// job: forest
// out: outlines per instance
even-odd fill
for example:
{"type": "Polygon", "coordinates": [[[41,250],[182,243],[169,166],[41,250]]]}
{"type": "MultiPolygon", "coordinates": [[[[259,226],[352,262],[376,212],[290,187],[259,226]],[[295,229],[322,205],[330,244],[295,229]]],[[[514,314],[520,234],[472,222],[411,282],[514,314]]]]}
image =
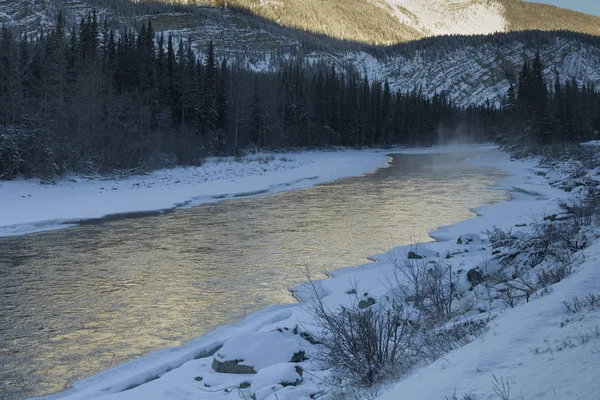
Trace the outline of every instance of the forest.
{"type": "Polygon", "coordinates": [[[343,70],[328,63],[309,64],[299,58],[281,59],[278,72],[253,72],[245,70],[226,58],[219,58],[212,42],[201,53],[194,50],[190,39],[155,32],[150,19],[136,31],[124,29],[116,31],[105,21],[100,23],[94,11],[68,30],[61,15],[54,28],[35,37],[15,33],[4,25],[0,32],[0,179],[6,180],[18,177],[37,177],[47,180],[70,173],[83,174],[104,174],[117,171],[138,172],[179,165],[199,165],[208,156],[238,155],[245,151],[324,148],[346,146],[354,148],[429,145],[453,140],[518,142],[551,144],[566,141],[580,141],[595,138],[600,127],[600,96],[592,85],[581,87],[575,82],[555,82],[553,86],[544,81],[540,58],[525,61],[517,82],[512,85],[502,105],[486,104],[463,108],[455,106],[449,93],[441,92],[428,99],[416,88],[408,92],[393,92],[387,81],[373,83],[366,74],[349,67],[343,70]]]}

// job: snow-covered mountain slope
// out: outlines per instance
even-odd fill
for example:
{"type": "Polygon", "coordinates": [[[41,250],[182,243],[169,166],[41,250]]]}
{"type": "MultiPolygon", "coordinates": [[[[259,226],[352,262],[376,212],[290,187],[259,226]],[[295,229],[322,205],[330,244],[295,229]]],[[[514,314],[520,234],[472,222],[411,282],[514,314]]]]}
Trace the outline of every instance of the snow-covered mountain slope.
{"type": "MultiPolygon", "coordinates": [[[[499,103],[508,90],[511,82],[515,83],[524,59],[533,59],[539,49],[544,64],[547,82],[553,82],[556,71],[563,81],[574,79],[581,85],[590,82],[596,86],[600,86],[600,47],[592,44],[587,45],[574,38],[566,36],[558,36],[538,46],[516,39],[502,43],[498,43],[491,40],[484,44],[457,46],[451,49],[440,49],[436,51],[416,49],[412,52],[381,57],[376,57],[364,52],[356,52],[340,54],[332,60],[340,64],[353,63],[359,71],[366,71],[372,81],[381,81],[388,80],[392,89],[406,91],[416,88],[430,96],[446,90],[459,105],[482,104],[488,100],[493,103],[499,103]]],[[[321,54],[314,54],[315,59],[321,59],[321,54]]]]}
{"type": "Polygon", "coordinates": [[[585,33],[600,34],[600,18],[548,5],[515,0],[323,0],[288,0],[268,1],[240,0],[213,0],[214,3],[222,4],[226,3],[247,9],[258,15],[288,26],[343,39],[378,44],[388,44],[439,35],[466,34],[484,34],[535,29],[546,30],[568,30],[585,33]]]}
{"type": "Polygon", "coordinates": [[[485,34],[506,31],[508,26],[505,16],[505,10],[501,3],[482,0],[431,0],[427,1],[417,0],[379,0],[379,4],[385,4],[401,23],[408,25],[420,32],[425,36],[429,36],[453,34],[485,34]]]}
{"type": "MultiPolygon", "coordinates": [[[[332,38],[379,45],[386,45],[439,35],[455,35],[484,34],[535,29],[546,30],[565,30],[600,35],[600,18],[552,6],[516,0],[292,0],[194,0],[115,1],[107,0],[0,0],[0,24],[8,23],[29,29],[46,26],[54,22],[57,11],[62,10],[65,15],[74,19],[83,12],[87,12],[93,7],[113,16],[124,13],[151,14],[172,14],[174,10],[181,11],[188,15],[186,19],[203,19],[204,12],[199,14],[191,10],[211,8],[225,12],[232,9],[243,11],[243,18],[278,24],[293,31],[297,30],[328,36],[332,38]]],[[[166,29],[177,29],[181,18],[172,18],[173,26],[165,25],[166,29]]]]}

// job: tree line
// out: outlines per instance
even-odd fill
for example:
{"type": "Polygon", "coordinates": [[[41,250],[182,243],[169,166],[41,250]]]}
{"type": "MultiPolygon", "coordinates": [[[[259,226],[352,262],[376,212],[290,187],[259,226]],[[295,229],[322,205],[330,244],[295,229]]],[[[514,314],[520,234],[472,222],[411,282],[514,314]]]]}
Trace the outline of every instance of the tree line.
{"type": "Polygon", "coordinates": [[[246,149],[310,148],[336,146],[365,147],[397,144],[430,145],[457,132],[486,132],[488,107],[457,108],[445,92],[428,99],[416,89],[408,93],[392,92],[387,82],[373,82],[350,68],[345,71],[328,64],[310,65],[294,60],[286,61],[278,72],[250,72],[216,57],[212,42],[201,55],[193,48],[191,40],[155,33],[150,20],[137,31],[123,30],[116,32],[106,24],[99,23],[94,12],[67,31],[60,16],[54,29],[31,38],[26,35],[15,35],[6,25],[0,31],[0,179],[11,179],[18,176],[51,178],[67,173],[105,173],[116,170],[150,169],[178,165],[199,164],[206,155],[232,155],[246,149]]]}
{"type": "Polygon", "coordinates": [[[597,139],[600,133],[600,94],[592,83],[580,84],[574,79],[562,81],[556,71],[554,82],[547,82],[544,76],[544,67],[538,52],[533,60],[525,60],[516,83],[511,85],[505,97],[502,107],[499,111],[501,123],[498,136],[501,142],[521,145],[526,144],[552,145],[561,143],[582,142],[597,139]]]}
{"type": "Polygon", "coordinates": [[[68,30],[60,15],[53,30],[34,36],[18,35],[5,26],[0,29],[0,179],[12,179],[19,176],[51,178],[68,173],[106,173],[118,170],[147,170],[178,165],[198,165],[209,155],[235,155],[247,150],[303,148],[430,145],[455,139],[490,140],[498,136],[510,142],[551,143],[595,138],[600,126],[600,101],[595,88],[557,80],[553,89],[545,82],[540,58],[525,62],[517,83],[511,87],[502,106],[491,104],[457,107],[447,93],[441,92],[428,99],[416,88],[407,92],[393,91],[387,81],[374,82],[351,66],[341,68],[324,62],[311,64],[294,57],[280,57],[277,72],[255,72],[246,70],[234,60],[218,59],[212,41],[202,52],[194,48],[191,39],[155,32],[150,19],[137,30],[123,29],[116,31],[105,21],[101,24],[93,12],[68,30]]]}

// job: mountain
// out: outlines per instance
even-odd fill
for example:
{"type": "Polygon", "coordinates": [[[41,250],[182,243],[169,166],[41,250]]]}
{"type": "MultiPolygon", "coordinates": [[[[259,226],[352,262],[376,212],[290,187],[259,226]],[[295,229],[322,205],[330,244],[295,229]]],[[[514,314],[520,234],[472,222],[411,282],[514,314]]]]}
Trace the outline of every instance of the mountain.
{"type": "Polygon", "coordinates": [[[552,6],[515,0],[321,0],[218,0],[222,5],[223,2],[251,10],[252,12],[286,26],[324,34],[337,38],[376,44],[389,44],[433,36],[456,34],[486,34],[524,30],[565,30],[593,34],[600,34],[600,18],[552,6]]]}
{"type": "Polygon", "coordinates": [[[392,89],[406,91],[416,88],[430,97],[442,91],[448,91],[458,105],[484,104],[487,100],[499,106],[511,83],[516,84],[524,60],[532,60],[538,51],[545,66],[544,73],[547,82],[553,82],[557,73],[561,81],[574,80],[580,85],[591,83],[596,87],[600,86],[600,37],[568,32],[548,32],[526,31],[482,36],[469,36],[437,37],[406,44],[400,44],[379,55],[363,51],[339,52],[335,60],[340,66],[351,63],[359,70],[366,72],[373,81],[388,80],[392,89]]]}
{"type": "Polygon", "coordinates": [[[254,71],[278,69],[280,60],[296,57],[300,62],[337,64],[342,70],[352,64],[373,81],[388,80],[392,89],[409,90],[416,88],[430,96],[445,89],[459,105],[480,104],[488,100],[498,104],[517,75],[525,58],[532,58],[539,50],[546,67],[546,77],[551,82],[557,72],[562,81],[574,79],[580,84],[590,82],[600,87],[600,39],[600,18],[545,5],[513,0],[200,0],[171,3],[163,1],[79,0],[0,0],[0,22],[28,32],[38,32],[40,28],[52,29],[59,11],[63,12],[68,26],[76,23],[95,8],[100,19],[110,20],[113,28],[138,27],[150,18],[156,31],[172,32],[176,37],[191,38],[195,52],[202,54],[211,39],[215,44],[217,55],[254,71]],[[531,32],[524,29],[559,30],[583,33],[557,32],[531,32]],[[372,43],[388,44],[376,46],[372,43]]]}
{"type": "MultiPolygon", "coordinates": [[[[83,0],[0,0],[0,24],[5,23],[13,24],[31,29],[52,23],[58,11],[62,10],[68,16],[75,16],[94,7],[109,15],[137,12],[143,10],[150,14],[172,13],[196,14],[192,9],[204,8],[201,13],[210,13],[205,8],[246,10],[257,16],[289,28],[298,29],[339,39],[379,45],[386,45],[434,36],[484,34],[528,30],[563,30],[600,35],[600,18],[548,5],[517,0],[296,0],[153,0],[149,1],[83,0]]],[[[174,28],[179,24],[180,15],[173,15],[174,28]]]]}

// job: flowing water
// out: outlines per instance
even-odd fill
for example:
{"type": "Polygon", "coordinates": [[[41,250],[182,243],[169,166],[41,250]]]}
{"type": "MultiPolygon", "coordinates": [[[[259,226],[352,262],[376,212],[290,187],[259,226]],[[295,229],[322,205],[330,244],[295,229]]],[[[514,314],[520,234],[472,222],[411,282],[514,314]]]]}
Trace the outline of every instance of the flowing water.
{"type": "Polygon", "coordinates": [[[265,196],[225,201],[158,216],[107,221],[50,232],[0,239],[0,399],[17,399],[60,391],[77,380],[161,348],[179,345],[224,324],[233,323],[249,313],[271,305],[295,302],[287,288],[303,281],[301,268],[308,264],[313,274],[345,266],[364,263],[366,256],[382,252],[396,245],[432,240],[426,235],[440,225],[447,225],[475,216],[469,209],[508,199],[507,193],[488,189],[502,178],[503,174],[493,169],[470,167],[463,161],[474,154],[449,154],[445,155],[394,155],[391,166],[361,177],[349,178],[311,188],[265,196]]]}

